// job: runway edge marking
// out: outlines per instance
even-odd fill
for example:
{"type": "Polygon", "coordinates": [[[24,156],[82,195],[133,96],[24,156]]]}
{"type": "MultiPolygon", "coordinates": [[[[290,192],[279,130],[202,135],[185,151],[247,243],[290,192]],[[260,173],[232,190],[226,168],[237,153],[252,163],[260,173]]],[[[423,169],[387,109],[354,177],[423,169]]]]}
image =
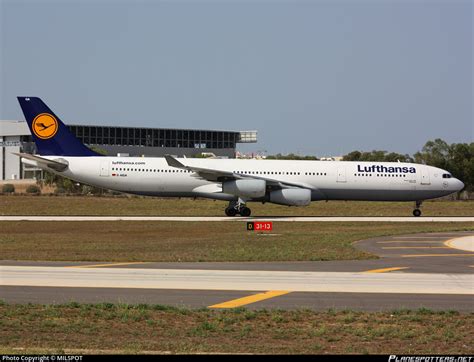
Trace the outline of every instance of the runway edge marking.
{"type": "Polygon", "coordinates": [[[266,291],[268,292],[260,293],[256,294],[245,297],[240,298],[217,304],[209,306],[207,307],[209,308],[218,309],[216,308],[223,309],[227,309],[234,308],[250,304],[280,296],[285,295],[291,293],[291,291],[266,291]]]}

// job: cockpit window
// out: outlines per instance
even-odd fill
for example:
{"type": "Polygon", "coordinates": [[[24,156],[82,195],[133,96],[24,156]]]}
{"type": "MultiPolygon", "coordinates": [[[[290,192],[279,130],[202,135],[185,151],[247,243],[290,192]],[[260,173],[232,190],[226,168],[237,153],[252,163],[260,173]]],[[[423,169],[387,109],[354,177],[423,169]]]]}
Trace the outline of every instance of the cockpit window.
{"type": "Polygon", "coordinates": [[[452,175],[448,173],[446,173],[441,176],[444,178],[452,178],[452,175]]]}

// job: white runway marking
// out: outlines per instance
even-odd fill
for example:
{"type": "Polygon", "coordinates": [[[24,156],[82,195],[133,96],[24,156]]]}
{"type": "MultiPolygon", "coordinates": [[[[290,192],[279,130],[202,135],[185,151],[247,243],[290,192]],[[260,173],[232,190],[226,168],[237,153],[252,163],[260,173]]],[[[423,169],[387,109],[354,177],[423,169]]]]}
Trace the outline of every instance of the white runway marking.
{"type": "Polygon", "coordinates": [[[410,273],[375,273],[337,272],[308,272],[262,271],[208,270],[141,269],[107,268],[92,269],[45,267],[0,266],[0,285],[5,286],[77,287],[166,289],[207,290],[229,290],[252,291],[280,290],[300,292],[392,293],[441,294],[455,294],[474,295],[474,274],[432,274],[410,273]]]}
{"type": "Polygon", "coordinates": [[[259,217],[251,218],[218,216],[216,217],[203,217],[183,216],[185,217],[173,216],[0,216],[0,221],[183,221],[188,222],[197,221],[201,222],[224,221],[262,221],[285,222],[474,222],[474,217],[381,217],[259,217]]]}
{"type": "Polygon", "coordinates": [[[474,235],[468,235],[470,236],[461,237],[452,239],[445,242],[445,244],[449,247],[458,249],[468,251],[474,252],[474,235]]]}

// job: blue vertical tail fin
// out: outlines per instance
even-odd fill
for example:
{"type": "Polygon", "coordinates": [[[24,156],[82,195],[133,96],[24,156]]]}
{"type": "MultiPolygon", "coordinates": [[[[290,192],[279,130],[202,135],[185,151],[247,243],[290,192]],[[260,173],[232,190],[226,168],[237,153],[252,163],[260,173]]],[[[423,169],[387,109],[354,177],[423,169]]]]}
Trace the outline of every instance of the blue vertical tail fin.
{"type": "Polygon", "coordinates": [[[26,120],[32,134],[32,138],[36,145],[38,154],[42,155],[79,156],[100,156],[83,144],[49,108],[39,97],[17,97],[26,120]]]}

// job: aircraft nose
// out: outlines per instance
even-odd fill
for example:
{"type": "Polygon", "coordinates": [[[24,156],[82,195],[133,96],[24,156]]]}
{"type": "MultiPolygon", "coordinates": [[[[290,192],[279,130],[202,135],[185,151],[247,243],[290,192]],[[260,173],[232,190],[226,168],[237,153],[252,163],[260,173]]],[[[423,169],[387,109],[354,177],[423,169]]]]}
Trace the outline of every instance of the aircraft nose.
{"type": "Polygon", "coordinates": [[[464,187],[464,183],[460,180],[456,178],[450,182],[450,189],[454,191],[461,191],[464,187]]]}
{"type": "Polygon", "coordinates": [[[458,179],[455,179],[455,189],[458,191],[462,190],[464,187],[464,183],[458,179]]]}

